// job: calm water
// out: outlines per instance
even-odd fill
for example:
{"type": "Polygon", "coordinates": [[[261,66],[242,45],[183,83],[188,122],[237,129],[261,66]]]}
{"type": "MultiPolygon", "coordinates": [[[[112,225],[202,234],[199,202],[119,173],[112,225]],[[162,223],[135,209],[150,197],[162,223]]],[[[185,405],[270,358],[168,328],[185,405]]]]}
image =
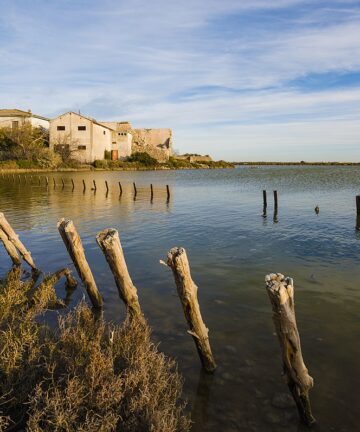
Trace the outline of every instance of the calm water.
{"type": "MultiPolygon", "coordinates": [[[[294,278],[297,316],[305,362],[316,383],[311,395],[313,410],[321,431],[358,431],[360,372],[360,231],[355,230],[355,195],[360,192],[360,169],[356,167],[244,167],[233,170],[69,173],[55,174],[57,185],[54,190],[51,173],[49,189],[33,175],[32,183],[21,174],[21,185],[10,178],[0,178],[0,211],[4,212],[42,270],[49,272],[71,263],[55,226],[60,217],[72,218],[82,238],[88,259],[105,301],[105,311],[108,318],[120,322],[124,317],[124,308],[118,297],[114,281],[95,239],[95,233],[108,226],[119,230],[129,269],[138,290],[143,309],[164,352],[176,358],[185,380],[185,393],[194,422],[193,431],[302,431],[298,424],[296,410],[285,397],[287,389],[281,378],[280,350],[274,332],[269,301],[264,286],[264,275],[270,272],[280,272],[294,278]],[[214,377],[203,376],[192,339],[186,332],[187,328],[170,270],[158,263],[174,245],[187,248],[193,277],[199,288],[199,297],[204,319],[210,330],[210,339],[219,367],[214,377]],[[274,221],[271,192],[275,188],[279,194],[279,213],[274,221]],[[268,216],[262,217],[262,189],[268,189],[268,216]],[[154,183],[154,201],[150,203],[149,183],[154,183]],[[138,185],[138,195],[134,201],[132,187],[133,180],[138,185]],[[170,185],[172,197],[166,204],[166,184],[170,185]],[[90,190],[93,178],[97,180],[97,193],[90,190]],[[119,199],[118,181],[122,181],[123,193],[119,199]],[[109,181],[110,191],[106,197],[105,180],[109,181]],[[86,180],[87,190],[82,192],[82,179],[86,180]],[[318,216],[313,210],[317,204],[321,208],[318,216]],[[65,180],[65,188],[61,188],[61,175],[65,180]],[[71,177],[76,184],[72,192],[71,177]]],[[[0,257],[0,274],[5,275],[12,263],[1,248],[0,257]]],[[[79,288],[73,298],[74,304],[84,293],[79,288]]]]}

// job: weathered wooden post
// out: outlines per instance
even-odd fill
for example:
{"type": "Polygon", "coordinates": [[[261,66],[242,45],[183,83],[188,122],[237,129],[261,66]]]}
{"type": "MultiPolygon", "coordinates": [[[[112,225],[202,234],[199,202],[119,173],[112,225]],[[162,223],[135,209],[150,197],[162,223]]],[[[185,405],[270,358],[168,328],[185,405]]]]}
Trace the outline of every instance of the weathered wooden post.
{"type": "Polygon", "coordinates": [[[93,181],[93,187],[94,185],[93,190],[96,191],[97,190],[96,183],[94,179],[93,181]]]}
{"type": "Polygon", "coordinates": [[[181,301],[184,313],[190,329],[188,332],[193,338],[201,361],[204,368],[207,372],[213,372],[216,368],[216,364],[210,346],[208,333],[209,331],[203,321],[201,314],[197,296],[198,289],[191,277],[190,268],[186,252],[183,248],[174,247],[168,252],[166,264],[172,269],[179,297],[181,301]]]}
{"type": "Polygon", "coordinates": [[[167,195],[167,201],[171,200],[170,199],[170,192],[169,185],[166,185],[167,195]]]}
{"type": "Polygon", "coordinates": [[[276,190],[273,191],[274,199],[274,212],[276,212],[277,214],[278,208],[278,195],[276,190]]]}
{"type": "Polygon", "coordinates": [[[47,188],[49,184],[49,180],[47,176],[45,177],[46,183],[47,188]]]}
{"type": "Polygon", "coordinates": [[[83,186],[83,192],[87,191],[86,190],[86,184],[84,179],[82,180],[83,186]]]}
{"type": "Polygon", "coordinates": [[[41,178],[42,177],[38,176],[38,182],[40,186],[41,184],[41,178]]]}
{"type": "Polygon", "coordinates": [[[266,212],[267,206],[267,194],[266,190],[263,190],[263,206],[264,212],[266,212]]]}
{"type": "Polygon", "coordinates": [[[123,191],[122,188],[121,182],[119,180],[118,185],[119,183],[120,196],[121,196],[123,191]]]}
{"type": "Polygon", "coordinates": [[[135,182],[133,182],[134,193],[134,197],[138,196],[137,195],[137,190],[135,182]]]}
{"type": "Polygon", "coordinates": [[[106,192],[107,195],[109,191],[108,183],[107,180],[105,180],[106,192]]]}
{"type": "Polygon", "coordinates": [[[123,300],[130,315],[131,316],[143,319],[143,315],[141,309],[138,299],[137,290],[132,281],[128,271],[124,255],[119,236],[118,231],[114,229],[105,229],[97,234],[97,242],[103,252],[113,274],[118,290],[120,298],[123,300]]]}
{"type": "Polygon", "coordinates": [[[75,186],[74,181],[75,180],[71,179],[72,185],[72,190],[74,190],[75,186]]]}
{"type": "Polygon", "coordinates": [[[92,303],[95,308],[101,308],[103,303],[102,297],[99,292],[94,278],[88,263],[86,259],[80,236],[77,232],[73,222],[70,220],[61,219],[57,225],[60,234],[71,258],[75,266],[79,276],[84,284],[84,285],[92,303]]]}
{"type": "Polygon", "coordinates": [[[53,180],[54,188],[56,188],[56,181],[54,177],[53,176],[53,180]]]}
{"type": "Polygon", "coordinates": [[[309,391],[313,386],[313,378],[309,375],[302,356],[299,332],[298,332],[295,314],[294,297],[294,286],[292,278],[285,278],[281,273],[267,275],[265,278],[266,287],[272,307],[273,313],[273,318],[282,353],[283,366],[287,381],[288,386],[296,404],[301,419],[305,424],[309,426],[315,422],[311,409],[309,395],[309,391]]]}
{"type": "Polygon", "coordinates": [[[153,201],[153,194],[154,196],[153,191],[153,186],[154,185],[150,184],[151,197],[151,201],[153,201]]]}
{"type": "Polygon", "coordinates": [[[65,184],[64,180],[61,176],[62,186],[63,189],[65,185],[65,184]]]}
{"type": "Polygon", "coordinates": [[[357,195],[356,198],[356,205],[357,215],[360,216],[360,195],[357,195]]]}
{"type": "Polygon", "coordinates": [[[13,229],[9,223],[6,219],[4,214],[0,212],[0,227],[5,234],[7,235],[8,239],[14,246],[19,252],[25,261],[35,270],[37,269],[29,251],[26,248],[20,240],[18,236],[13,229]]]}
{"type": "Polygon", "coordinates": [[[0,239],[3,244],[5,249],[10,257],[14,265],[18,265],[17,266],[21,264],[21,261],[16,248],[13,244],[9,239],[6,233],[0,228],[0,239]]]}

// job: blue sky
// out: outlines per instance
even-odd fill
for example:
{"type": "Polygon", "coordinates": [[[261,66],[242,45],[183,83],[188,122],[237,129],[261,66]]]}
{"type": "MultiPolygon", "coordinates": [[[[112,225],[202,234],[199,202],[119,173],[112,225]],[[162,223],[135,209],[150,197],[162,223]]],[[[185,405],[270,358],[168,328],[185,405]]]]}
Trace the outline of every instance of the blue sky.
{"type": "Polygon", "coordinates": [[[218,159],[239,160],[320,160],[360,161],[360,0],[325,1],[315,0],[140,0],[0,0],[0,106],[32,109],[36,113],[52,117],[69,110],[75,110],[102,120],[130,120],[135,127],[172,127],[174,132],[174,147],[182,152],[209,153],[218,159]]]}

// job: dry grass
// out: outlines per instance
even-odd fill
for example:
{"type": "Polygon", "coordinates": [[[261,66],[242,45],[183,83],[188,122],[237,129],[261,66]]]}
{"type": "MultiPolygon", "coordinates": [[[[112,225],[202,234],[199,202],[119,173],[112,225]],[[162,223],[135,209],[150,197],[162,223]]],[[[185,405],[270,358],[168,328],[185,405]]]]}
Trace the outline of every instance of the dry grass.
{"type": "Polygon", "coordinates": [[[74,310],[59,317],[57,329],[50,329],[46,324],[41,324],[38,318],[46,309],[62,306],[62,302],[57,297],[50,277],[36,288],[32,282],[20,282],[20,269],[13,269],[0,287],[0,395],[0,431],[13,427],[35,432],[46,431],[106,431],[139,432],[143,431],[166,432],[189,431],[189,420],[183,413],[184,405],[180,402],[182,383],[174,362],[158,351],[150,339],[150,331],[148,325],[132,320],[118,326],[106,323],[102,317],[96,317],[85,303],[81,303],[74,310]]]}

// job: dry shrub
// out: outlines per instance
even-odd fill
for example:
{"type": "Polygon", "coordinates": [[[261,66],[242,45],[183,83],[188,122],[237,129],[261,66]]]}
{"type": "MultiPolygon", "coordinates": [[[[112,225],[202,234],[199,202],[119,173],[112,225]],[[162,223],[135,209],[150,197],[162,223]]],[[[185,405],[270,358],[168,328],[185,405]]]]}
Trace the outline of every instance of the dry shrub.
{"type": "Polygon", "coordinates": [[[143,431],[166,432],[189,431],[189,419],[183,415],[184,405],[180,402],[182,383],[174,362],[158,351],[157,347],[150,341],[150,330],[147,324],[130,319],[121,325],[108,324],[101,316],[96,316],[83,301],[74,310],[59,317],[57,326],[54,330],[39,322],[38,317],[46,310],[63,304],[57,299],[51,277],[34,289],[34,282],[21,282],[19,271],[9,272],[8,278],[0,287],[0,394],[5,395],[0,403],[0,431],[5,430],[10,417],[10,426],[15,424],[31,431],[78,431],[85,432],[106,431],[139,432],[143,431]]]}

